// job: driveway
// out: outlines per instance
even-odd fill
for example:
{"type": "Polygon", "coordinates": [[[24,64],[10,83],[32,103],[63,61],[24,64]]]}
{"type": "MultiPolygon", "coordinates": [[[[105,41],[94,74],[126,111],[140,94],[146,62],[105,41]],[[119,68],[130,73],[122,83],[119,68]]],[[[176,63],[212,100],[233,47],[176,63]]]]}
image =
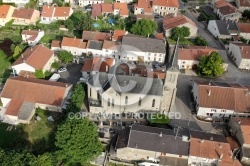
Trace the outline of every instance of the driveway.
{"type": "Polygon", "coordinates": [[[67,70],[66,72],[60,73],[60,80],[59,78],[58,82],[61,82],[73,84],[75,85],[79,80],[82,76],[81,70],[83,65],[81,64],[77,64],[74,63],[70,64],[66,66],[67,70]]]}

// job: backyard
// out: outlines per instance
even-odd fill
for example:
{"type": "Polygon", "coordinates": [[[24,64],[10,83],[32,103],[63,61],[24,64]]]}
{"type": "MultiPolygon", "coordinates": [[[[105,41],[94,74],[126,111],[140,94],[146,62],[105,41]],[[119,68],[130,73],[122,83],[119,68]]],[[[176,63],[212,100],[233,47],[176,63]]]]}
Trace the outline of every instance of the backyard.
{"type": "MultiPolygon", "coordinates": [[[[193,41],[190,39],[185,39],[181,41],[179,41],[180,46],[181,45],[194,45],[193,41]]],[[[176,44],[176,41],[170,38],[167,38],[168,43],[171,44],[176,44]]]]}
{"type": "Polygon", "coordinates": [[[36,111],[35,116],[39,116],[41,120],[35,120],[35,118],[32,119],[30,124],[27,125],[21,124],[17,126],[13,126],[8,124],[2,123],[0,123],[0,132],[3,137],[0,140],[0,148],[10,148],[16,147],[17,149],[21,149],[30,150],[35,154],[41,154],[47,151],[50,151],[54,149],[54,141],[55,136],[54,136],[57,124],[60,123],[63,114],[59,113],[46,111],[38,108],[36,111]],[[54,121],[49,121],[46,119],[50,116],[51,116],[53,117],[54,121]],[[6,129],[11,129],[12,130],[8,130],[6,129]]]}
{"type": "MultiPolygon", "coordinates": [[[[1,49],[0,52],[0,65],[1,63],[0,68],[0,79],[4,77],[3,76],[5,72],[5,70],[9,68],[10,64],[9,60],[8,60],[6,55],[1,49]]],[[[0,81],[1,83],[1,79],[0,81]]]]}

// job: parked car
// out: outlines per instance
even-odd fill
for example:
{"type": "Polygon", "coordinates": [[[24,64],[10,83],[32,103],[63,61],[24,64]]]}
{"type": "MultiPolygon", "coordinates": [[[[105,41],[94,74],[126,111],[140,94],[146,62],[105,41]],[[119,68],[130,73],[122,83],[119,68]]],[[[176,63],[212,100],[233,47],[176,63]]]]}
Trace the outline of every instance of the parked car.
{"type": "Polygon", "coordinates": [[[64,67],[58,69],[58,73],[66,72],[68,70],[64,67]]]}

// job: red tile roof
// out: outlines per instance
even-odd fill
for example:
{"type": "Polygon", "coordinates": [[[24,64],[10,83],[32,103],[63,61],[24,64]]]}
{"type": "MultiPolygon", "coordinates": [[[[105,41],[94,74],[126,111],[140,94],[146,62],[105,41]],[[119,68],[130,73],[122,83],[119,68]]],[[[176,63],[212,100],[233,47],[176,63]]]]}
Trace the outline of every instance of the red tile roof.
{"type": "Polygon", "coordinates": [[[54,17],[69,17],[71,13],[70,14],[71,8],[72,7],[57,7],[55,8],[54,17]]]}
{"type": "Polygon", "coordinates": [[[154,35],[156,39],[162,39],[160,40],[164,39],[164,34],[162,33],[157,33],[154,35]]]}
{"type": "Polygon", "coordinates": [[[12,17],[16,18],[31,19],[35,10],[36,9],[31,9],[21,8],[19,9],[15,9],[12,15],[12,17]]]}
{"type": "Polygon", "coordinates": [[[159,6],[170,7],[174,7],[178,8],[179,6],[179,1],[177,0],[153,0],[153,5],[159,6]]]}
{"type": "Polygon", "coordinates": [[[112,39],[115,40],[122,40],[123,36],[127,34],[127,31],[123,30],[114,30],[113,36],[112,39]]]}
{"type": "Polygon", "coordinates": [[[55,82],[44,80],[31,78],[27,78],[19,76],[20,77],[14,77],[7,80],[5,85],[1,94],[1,97],[7,98],[11,99],[10,103],[5,114],[10,115],[17,116],[20,108],[24,102],[28,102],[37,103],[56,106],[61,106],[66,94],[66,88],[72,86],[67,84],[59,82],[55,82]]]}
{"type": "Polygon", "coordinates": [[[246,23],[238,22],[237,25],[240,31],[240,32],[245,33],[250,33],[250,23],[246,23]]]}
{"type": "Polygon", "coordinates": [[[222,14],[225,15],[237,12],[237,8],[231,5],[231,4],[224,0],[220,0],[216,2],[215,1],[214,7],[215,5],[215,8],[219,9],[222,14]]]}
{"type": "Polygon", "coordinates": [[[106,70],[111,68],[114,64],[114,59],[112,58],[105,58],[105,59],[97,57],[92,58],[94,59],[89,59],[85,61],[84,65],[81,71],[84,72],[97,71],[102,72],[106,72],[106,70]]]}
{"type": "Polygon", "coordinates": [[[52,40],[51,47],[53,47],[60,48],[61,46],[61,41],[56,40],[52,40]]]}
{"type": "Polygon", "coordinates": [[[98,32],[92,31],[83,31],[82,35],[82,39],[85,40],[101,40],[99,41],[107,40],[111,40],[111,34],[109,33],[98,32]]]}
{"type": "Polygon", "coordinates": [[[180,15],[174,16],[174,14],[168,14],[163,20],[163,28],[166,29],[171,29],[178,26],[188,23],[195,27],[197,27],[195,23],[191,20],[185,16],[184,15],[180,15]]]}
{"type": "Polygon", "coordinates": [[[187,46],[189,47],[184,47],[178,48],[178,59],[181,60],[189,60],[198,61],[201,56],[205,55],[207,56],[214,51],[219,51],[215,49],[210,47],[202,46],[187,46]]]}
{"type": "Polygon", "coordinates": [[[102,3],[101,6],[102,13],[113,13],[113,5],[109,3],[102,3]]]}
{"type": "Polygon", "coordinates": [[[244,141],[245,144],[250,144],[250,119],[248,118],[244,118],[234,117],[230,119],[241,126],[240,127],[244,141]],[[239,123],[240,121],[240,125],[239,123]]]}
{"type": "Polygon", "coordinates": [[[65,46],[72,47],[80,48],[82,41],[82,39],[75,38],[63,37],[62,41],[61,46],[65,46]]]}
{"type": "Polygon", "coordinates": [[[41,44],[31,47],[25,50],[25,52],[14,62],[12,66],[14,66],[25,62],[27,64],[33,67],[38,70],[39,69],[43,69],[43,68],[51,57],[54,56],[54,52],[41,44]]]}
{"type": "Polygon", "coordinates": [[[91,16],[94,17],[101,16],[102,15],[101,4],[93,4],[92,7],[92,11],[91,16]]]}
{"type": "Polygon", "coordinates": [[[39,30],[23,30],[22,33],[22,35],[29,35],[33,36],[36,35],[36,37],[39,33],[39,30]]]}
{"type": "Polygon", "coordinates": [[[0,6],[0,18],[6,18],[8,14],[9,10],[11,6],[9,5],[4,5],[0,6]]]}
{"type": "Polygon", "coordinates": [[[51,6],[43,6],[42,8],[41,17],[53,17],[54,11],[55,11],[55,7],[51,6]]]}
{"type": "Polygon", "coordinates": [[[123,16],[128,16],[129,14],[128,6],[127,5],[129,4],[125,3],[114,3],[114,9],[116,10],[120,10],[120,15],[123,16]]]}
{"type": "Polygon", "coordinates": [[[134,8],[143,8],[144,9],[144,13],[152,13],[153,12],[152,5],[152,1],[148,0],[138,0],[138,3],[134,5],[134,8]]]}
{"type": "Polygon", "coordinates": [[[250,7],[250,1],[248,0],[239,0],[239,6],[242,7],[250,7]]]}
{"type": "Polygon", "coordinates": [[[103,44],[103,49],[118,50],[120,45],[120,44],[114,41],[111,41],[105,40],[103,44]]]}

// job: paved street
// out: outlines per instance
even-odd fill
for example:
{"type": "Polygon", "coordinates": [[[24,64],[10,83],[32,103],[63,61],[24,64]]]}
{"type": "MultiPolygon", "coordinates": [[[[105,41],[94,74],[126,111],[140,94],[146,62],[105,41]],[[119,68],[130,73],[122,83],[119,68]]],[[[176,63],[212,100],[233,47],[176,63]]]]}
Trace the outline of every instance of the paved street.
{"type": "Polygon", "coordinates": [[[82,65],[83,64],[76,64],[72,63],[74,64],[70,64],[66,66],[67,70],[66,72],[60,73],[61,78],[57,81],[62,82],[68,83],[75,84],[79,81],[79,80],[82,75],[81,73],[82,65]]]}

